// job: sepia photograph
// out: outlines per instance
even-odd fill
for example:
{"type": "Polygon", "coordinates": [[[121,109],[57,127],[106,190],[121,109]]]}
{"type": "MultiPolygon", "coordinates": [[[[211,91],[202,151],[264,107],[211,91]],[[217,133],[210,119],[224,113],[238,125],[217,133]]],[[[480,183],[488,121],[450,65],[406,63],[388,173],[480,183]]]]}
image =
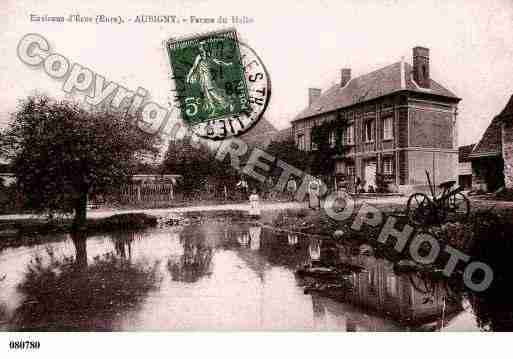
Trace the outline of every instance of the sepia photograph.
{"type": "MultiPolygon", "coordinates": [[[[417,350],[440,338],[450,347],[458,337],[468,351],[481,340],[498,338],[484,332],[513,332],[513,273],[508,268],[513,249],[513,6],[512,0],[457,0],[221,1],[116,0],[112,1],[4,0],[0,1],[0,345],[6,353],[39,353],[48,357],[63,344],[63,333],[73,335],[68,347],[96,350],[111,338],[130,355],[131,345],[168,342],[192,341],[174,354],[200,358],[229,345],[196,345],[195,333],[223,335],[222,339],[246,351],[256,337],[299,351],[297,355],[275,351],[257,356],[337,356],[337,346],[361,342],[346,355],[379,356],[383,346],[418,339],[417,350]],[[280,335],[289,335],[290,344],[280,343],[280,335]],[[107,331],[104,337],[85,336],[107,331]],[[411,332],[380,335],[372,332],[411,332]]],[[[262,343],[249,356],[271,348],[262,343]]],[[[434,352],[419,350],[430,359],[434,352]]]]}

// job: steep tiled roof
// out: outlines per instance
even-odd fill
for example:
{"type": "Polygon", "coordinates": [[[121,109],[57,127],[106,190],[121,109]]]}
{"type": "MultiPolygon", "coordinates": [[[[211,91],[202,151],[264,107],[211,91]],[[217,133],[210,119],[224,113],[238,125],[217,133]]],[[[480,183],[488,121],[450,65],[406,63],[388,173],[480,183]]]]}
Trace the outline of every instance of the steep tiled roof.
{"type": "Polygon", "coordinates": [[[505,107],[498,116],[499,117],[504,120],[507,119],[511,120],[513,117],[513,95],[512,95],[505,107]]]}
{"type": "Polygon", "coordinates": [[[277,142],[284,142],[292,138],[292,129],[293,128],[289,127],[288,128],[281,130],[273,136],[272,141],[277,142]]]}
{"type": "Polygon", "coordinates": [[[469,156],[473,158],[491,156],[499,156],[502,154],[501,123],[506,120],[511,121],[513,118],[513,96],[511,96],[508,102],[500,113],[493,119],[480,141],[469,156]]]}
{"type": "Polygon", "coordinates": [[[470,160],[469,156],[475,146],[475,144],[471,144],[471,145],[460,146],[459,149],[459,157],[458,155],[459,162],[466,162],[470,161],[470,160]]]}
{"type": "Polygon", "coordinates": [[[263,148],[267,147],[272,139],[278,132],[278,131],[269,121],[262,117],[256,124],[240,137],[241,140],[245,141],[248,145],[263,148]]]}
{"type": "Polygon", "coordinates": [[[492,121],[486,130],[483,136],[479,142],[475,147],[470,155],[471,158],[483,157],[492,156],[496,156],[501,155],[502,150],[501,139],[501,124],[499,116],[496,116],[492,121]]]}
{"type": "Polygon", "coordinates": [[[402,71],[401,61],[350,80],[346,86],[342,87],[337,83],[321,94],[320,98],[311,105],[298,114],[294,120],[298,120],[320,114],[329,112],[361,102],[402,90],[407,90],[434,94],[451,98],[458,99],[456,95],[435,81],[431,79],[431,84],[429,89],[420,88],[413,80],[412,73],[412,67],[409,63],[404,63],[404,75],[402,71]]]}

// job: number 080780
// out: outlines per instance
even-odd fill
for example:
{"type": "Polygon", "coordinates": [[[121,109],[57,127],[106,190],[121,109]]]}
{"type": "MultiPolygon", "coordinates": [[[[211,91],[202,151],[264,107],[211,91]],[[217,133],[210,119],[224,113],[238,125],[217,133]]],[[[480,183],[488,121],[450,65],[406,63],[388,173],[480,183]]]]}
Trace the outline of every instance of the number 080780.
{"type": "Polygon", "coordinates": [[[39,349],[40,347],[40,342],[38,341],[33,341],[29,340],[23,341],[19,340],[21,341],[10,341],[9,344],[9,348],[12,349],[17,350],[15,349],[26,350],[39,349]]]}

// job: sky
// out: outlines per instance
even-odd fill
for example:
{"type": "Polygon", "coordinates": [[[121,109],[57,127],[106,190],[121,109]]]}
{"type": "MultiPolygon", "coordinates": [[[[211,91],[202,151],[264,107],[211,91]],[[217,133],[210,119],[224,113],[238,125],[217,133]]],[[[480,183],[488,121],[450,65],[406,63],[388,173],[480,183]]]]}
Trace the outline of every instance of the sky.
{"type": "Polygon", "coordinates": [[[349,67],[355,77],[405,58],[410,64],[414,45],[430,48],[431,76],[461,98],[458,120],[459,145],[466,145],[478,141],[494,115],[501,111],[513,92],[513,1],[509,0],[414,0],[404,1],[400,0],[272,1],[164,1],[138,0],[90,1],[0,0],[0,126],[5,126],[18,101],[37,91],[59,98],[64,96],[61,82],[50,77],[40,68],[32,68],[22,63],[15,54],[18,43],[26,33],[38,33],[48,39],[52,50],[132,90],[140,86],[148,90],[153,100],[167,106],[171,95],[170,67],[163,45],[165,39],[226,28],[223,24],[188,24],[128,23],[122,24],[52,23],[30,22],[30,15],[67,16],[74,14],[95,17],[101,15],[134,18],[138,15],[175,15],[182,17],[246,16],[252,19],[253,23],[236,25],[239,37],[256,51],[266,66],[272,82],[272,96],[264,117],[279,129],[287,127],[291,119],[306,106],[308,87],[326,89],[339,80],[340,68],[349,67]]]}

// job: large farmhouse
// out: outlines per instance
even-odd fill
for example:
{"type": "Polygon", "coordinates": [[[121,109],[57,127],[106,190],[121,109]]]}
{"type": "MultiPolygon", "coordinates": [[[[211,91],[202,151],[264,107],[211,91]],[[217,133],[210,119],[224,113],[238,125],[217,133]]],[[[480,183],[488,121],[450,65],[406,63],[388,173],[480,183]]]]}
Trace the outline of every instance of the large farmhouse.
{"type": "MultiPolygon", "coordinates": [[[[342,137],[340,142],[347,150],[336,158],[336,169],[333,177],[346,177],[353,180],[359,177],[365,189],[376,188],[376,173],[382,174],[389,190],[403,192],[425,188],[427,181],[425,171],[428,171],[436,183],[457,179],[458,160],[457,129],[457,106],[460,100],[457,96],[430,76],[429,48],[415,47],[413,51],[413,66],[403,60],[359,77],[351,79],[351,69],[342,69],[338,83],[322,93],[320,89],[309,89],[309,104],[292,122],[292,133],[299,149],[309,152],[317,149],[311,135],[312,129],[326,121],[333,121],[342,128],[342,137]]],[[[330,142],[335,147],[335,133],[330,142]]]]}

